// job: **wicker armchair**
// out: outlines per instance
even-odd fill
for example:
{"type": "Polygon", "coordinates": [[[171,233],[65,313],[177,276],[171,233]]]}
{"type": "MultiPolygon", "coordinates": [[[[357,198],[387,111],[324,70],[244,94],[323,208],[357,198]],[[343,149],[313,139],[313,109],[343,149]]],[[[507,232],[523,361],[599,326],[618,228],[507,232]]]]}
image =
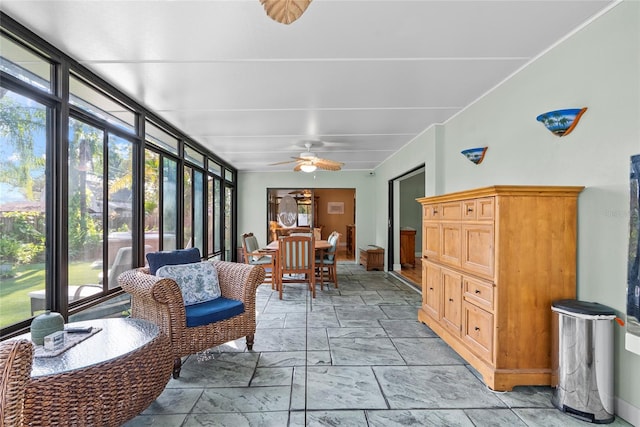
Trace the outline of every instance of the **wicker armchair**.
{"type": "Polygon", "coordinates": [[[33,358],[34,348],[30,341],[22,339],[0,342],[0,372],[2,376],[0,379],[0,426],[21,426],[23,422],[24,397],[26,388],[30,379],[33,358]]]}
{"type": "Polygon", "coordinates": [[[186,323],[186,312],[181,292],[175,280],[150,275],[147,268],[141,268],[124,272],[119,276],[118,280],[123,289],[131,295],[131,317],[145,319],[158,325],[170,338],[174,359],[173,377],[178,379],[182,363],[181,358],[245,336],[248,349],[252,349],[256,327],[255,312],[255,295],[257,287],[262,283],[265,273],[262,267],[222,261],[211,261],[217,270],[222,297],[241,301],[244,305],[244,312],[233,317],[200,326],[188,327],[186,323]]]}

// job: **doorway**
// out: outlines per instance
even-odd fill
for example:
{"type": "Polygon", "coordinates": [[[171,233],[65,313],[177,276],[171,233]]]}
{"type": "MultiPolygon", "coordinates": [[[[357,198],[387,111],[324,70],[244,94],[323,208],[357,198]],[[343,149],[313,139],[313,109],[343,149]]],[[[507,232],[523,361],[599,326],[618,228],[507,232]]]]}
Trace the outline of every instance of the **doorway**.
{"type": "Polygon", "coordinates": [[[389,181],[389,227],[388,234],[389,250],[387,262],[390,270],[419,286],[422,280],[422,267],[421,263],[422,253],[422,212],[421,205],[415,200],[425,196],[425,166],[421,165],[389,181]]]}
{"type": "Polygon", "coordinates": [[[355,188],[267,188],[267,234],[269,241],[276,239],[281,234],[286,234],[292,231],[319,229],[321,239],[326,240],[333,231],[337,231],[341,235],[338,248],[338,261],[352,261],[356,259],[355,188]]]}

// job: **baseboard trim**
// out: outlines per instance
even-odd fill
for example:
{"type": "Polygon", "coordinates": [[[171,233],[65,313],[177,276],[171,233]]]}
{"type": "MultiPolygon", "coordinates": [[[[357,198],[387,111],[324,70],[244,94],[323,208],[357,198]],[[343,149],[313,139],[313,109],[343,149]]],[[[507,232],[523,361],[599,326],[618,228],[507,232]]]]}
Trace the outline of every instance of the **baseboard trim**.
{"type": "Polygon", "coordinates": [[[615,399],[615,414],[622,419],[627,422],[634,426],[640,426],[640,409],[621,399],[617,397],[615,399]]]}
{"type": "Polygon", "coordinates": [[[404,277],[400,274],[395,272],[396,271],[393,271],[389,274],[400,281],[412,290],[416,292],[421,295],[422,295],[422,290],[415,284],[404,277]]]}

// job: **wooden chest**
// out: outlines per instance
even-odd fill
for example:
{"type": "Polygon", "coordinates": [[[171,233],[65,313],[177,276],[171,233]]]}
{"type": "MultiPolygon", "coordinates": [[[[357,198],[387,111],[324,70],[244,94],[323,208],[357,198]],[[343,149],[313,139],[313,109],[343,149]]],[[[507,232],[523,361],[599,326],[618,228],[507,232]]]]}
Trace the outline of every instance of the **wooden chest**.
{"type": "Polygon", "coordinates": [[[359,249],[359,263],[365,267],[367,271],[373,270],[377,270],[382,271],[384,267],[384,248],[376,246],[371,245],[367,247],[359,249]]]}

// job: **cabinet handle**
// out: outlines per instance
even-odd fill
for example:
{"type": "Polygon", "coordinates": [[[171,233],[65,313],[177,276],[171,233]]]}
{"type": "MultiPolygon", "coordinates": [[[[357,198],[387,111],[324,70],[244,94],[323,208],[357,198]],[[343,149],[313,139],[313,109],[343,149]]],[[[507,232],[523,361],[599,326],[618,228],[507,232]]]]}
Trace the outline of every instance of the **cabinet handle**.
{"type": "Polygon", "coordinates": [[[450,298],[449,299],[450,302],[454,302],[454,299],[450,298]]]}
{"type": "Polygon", "coordinates": [[[435,289],[432,287],[431,287],[428,289],[432,291],[435,289]]]}
{"type": "Polygon", "coordinates": [[[476,289],[475,292],[475,294],[479,294],[482,292],[478,289],[476,289]]]}
{"type": "Polygon", "coordinates": [[[432,209],[432,214],[435,215],[438,213],[437,209],[433,208],[435,209],[432,209]]]}
{"type": "Polygon", "coordinates": [[[475,326],[474,329],[475,331],[479,331],[481,329],[477,326],[475,326]]]}
{"type": "Polygon", "coordinates": [[[473,208],[469,207],[467,208],[467,212],[473,212],[473,208]]]}

